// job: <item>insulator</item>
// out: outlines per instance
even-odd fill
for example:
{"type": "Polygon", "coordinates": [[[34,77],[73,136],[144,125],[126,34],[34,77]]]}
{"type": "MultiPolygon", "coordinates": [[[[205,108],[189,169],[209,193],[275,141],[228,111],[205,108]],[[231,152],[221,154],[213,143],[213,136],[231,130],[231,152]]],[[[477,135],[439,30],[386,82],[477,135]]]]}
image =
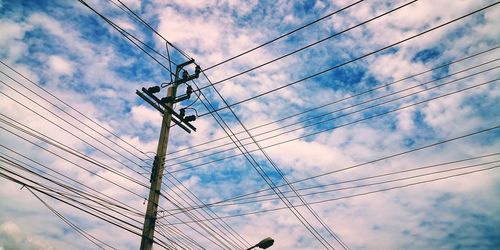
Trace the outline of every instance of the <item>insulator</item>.
{"type": "Polygon", "coordinates": [[[189,85],[188,84],[186,91],[186,93],[189,97],[193,92],[193,88],[189,85]]]}
{"type": "Polygon", "coordinates": [[[185,79],[189,77],[189,73],[187,71],[183,71],[183,76],[182,74],[183,79],[185,79]]]}
{"type": "Polygon", "coordinates": [[[180,109],[179,112],[179,116],[182,118],[180,119],[184,118],[185,114],[185,109],[180,109]]]}
{"type": "Polygon", "coordinates": [[[201,67],[198,65],[196,65],[195,70],[195,74],[197,74],[197,75],[201,73],[201,67]]]}
{"type": "Polygon", "coordinates": [[[147,89],[148,92],[152,94],[160,92],[161,89],[160,86],[153,86],[155,87],[151,87],[147,89]]]}
{"type": "Polygon", "coordinates": [[[183,119],[187,122],[191,122],[196,120],[196,116],[194,115],[189,115],[191,116],[187,116],[183,119]]]}

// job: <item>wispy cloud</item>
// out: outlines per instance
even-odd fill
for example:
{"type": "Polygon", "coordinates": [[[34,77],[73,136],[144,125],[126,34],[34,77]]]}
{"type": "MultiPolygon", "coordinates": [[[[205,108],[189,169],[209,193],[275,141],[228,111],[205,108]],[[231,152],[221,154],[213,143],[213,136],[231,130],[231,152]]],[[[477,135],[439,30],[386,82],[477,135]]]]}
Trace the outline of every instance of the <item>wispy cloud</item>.
{"type": "MultiPolygon", "coordinates": [[[[357,1],[273,1],[123,1],[168,40],[194,58],[227,101],[244,124],[294,185],[302,195],[314,190],[320,193],[305,196],[306,201],[316,203],[311,208],[353,249],[376,249],[493,248],[498,245],[498,168],[418,185],[413,183],[498,165],[498,155],[372,179],[362,178],[494,153],[499,149],[498,130],[493,130],[459,139],[455,138],[499,125],[498,49],[462,60],[466,57],[498,46],[500,34],[496,26],[500,17],[497,5],[379,52],[368,54],[486,6],[495,1],[418,1],[346,32],[342,31],[403,5],[409,1],[364,1],[308,27],[221,65],[214,65],[357,1]],[[453,141],[405,154],[401,153],[449,139],[453,141]],[[444,172],[391,182],[382,182],[429,172],[444,172]],[[370,193],[410,184],[405,188],[370,193]],[[484,164],[460,170],[452,168],[484,164]],[[330,36],[323,42],[302,48],[330,36]]],[[[0,2],[0,69],[1,90],[0,173],[45,183],[49,181],[16,167],[11,160],[55,181],[61,178],[69,185],[125,204],[129,209],[110,213],[131,224],[118,223],[140,233],[144,217],[130,211],[144,212],[151,167],[162,116],[134,94],[135,90],[171,81],[168,72],[134,46],[109,25],[78,2],[0,2]],[[45,89],[41,89],[4,65],[9,65],[45,89]]],[[[177,109],[188,105],[201,115],[194,123],[198,131],[189,135],[176,126],[172,127],[166,164],[164,190],[160,202],[160,223],[178,225],[179,230],[209,249],[221,247],[193,219],[200,219],[213,228],[228,228],[208,210],[175,218],[166,211],[177,212],[176,204],[188,207],[215,202],[267,188],[266,184],[242,155],[201,102],[193,96],[190,100],[177,104],[177,109]]],[[[0,248],[47,249],[73,248],[84,249],[95,247],[53,214],[20,185],[0,177],[1,189],[0,248]]],[[[251,244],[271,235],[277,241],[271,249],[311,249],[323,246],[278,199],[269,190],[239,205],[220,204],[210,207],[251,244]]],[[[119,249],[138,248],[140,237],[50,197],[41,195],[56,209],[96,238],[119,249]]],[[[87,2],[121,27],[166,56],[166,43],[132,16],[122,12],[118,0],[87,2]]],[[[277,185],[284,183],[213,89],[206,87],[202,91],[230,128],[277,185]]],[[[306,208],[298,207],[307,221],[336,248],[341,248],[306,208]]],[[[169,45],[171,60],[178,65],[187,59],[169,45]]],[[[209,86],[209,82],[202,77],[194,81],[199,87],[209,86]]],[[[156,56],[168,68],[168,60],[156,56]]],[[[295,205],[301,204],[297,198],[290,198],[295,205]]],[[[182,238],[170,236],[172,240],[186,241],[182,238]]]]}

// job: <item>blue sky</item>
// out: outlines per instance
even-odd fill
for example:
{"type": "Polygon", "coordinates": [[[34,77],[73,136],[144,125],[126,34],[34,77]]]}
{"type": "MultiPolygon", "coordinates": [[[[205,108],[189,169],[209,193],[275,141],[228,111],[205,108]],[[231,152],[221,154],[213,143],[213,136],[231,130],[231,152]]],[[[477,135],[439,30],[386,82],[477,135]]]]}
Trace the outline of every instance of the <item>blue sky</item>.
{"type": "MultiPolygon", "coordinates": [[[[422,147],[500,126],[498,66],[500,31],[496,26],[500,21],[500,9],[497,5],[369,56],[365,55],[494,3],[490,1],[421,0],[416,2],[367,0],[256,50],[216,67],[212,66],[355,2],[351,0],[332,1],[180,0],[121,0],[170,42],[196,60],[228,104],[241,102],[231,109],[301,194],[318,193],[304,196],[318,215],[352,249],[490,249],[500,244],[500,220],[498,155],[485,156],[500,152],[499,129],[490,130],[427,148],[422,147]],[[297,50],[301,51],[226,81],[222,80],[297,50]],[[401,6],[398,10],[355,28],[351,27],[401,6]],[[422,149],[383,160],[379,159],[418,148],[422,149]],[[333,37],[306,49],[302,48],[329,36],[333,37]],[[459,174],[466,175],[419,184],[415,184],[459,174]],[[400,172],[443,163],[447,164],[406,172],[400,172]],[[320,75],[300,81],[323,70],[320,75]],[[393,175],[373,177],[387,172],[393,175]],[[259,98],[243,101],[262,94],[259,98]]],[[[9,159],[31,168],[49,179],[60,178],[72,186],[94,194],[106,195],[141,212],[145,211],[146,188],[116,174],[115,170],[148,184],[151,157],[156,148],[162,116],[135,94],[135,90],[171,81],[168,71],[137,48],[85,6],[77,1],[0,1],[0,90],[1,124],[0,173],[12,172],[48,185],[48,181],[8,164],[9,159]],[[111,168],[105,170],[56,146],[61,144],[111,168]],[[46,141],[33,137],[18,128],[22,127],[45,135],[46,141]],[[9,69],[7,64],[42,88],[9,69]]],[[[216,108],[225,108],[225,104],[213,87],[204,87],[203,98],[193,103],[188,113],[202,115],[194,123],[198,130],[190,135],[177,127],[171,129],[166,168],[174,173],[164,175],[164,194],[180,206],[189,207],[218,201],[268,188],[264,181],[231,141],[204,105],[208,102],[216,108]]],[[[92,249],[96,247],[57,217],[23,186],[0,177],[0,249],[92,249]]],[[[271,249],[315,249],[324,247],[278,199],[226,206],[213,206],[212,210],[247,241],[253,243],[269,236],[277,241],[271,249]]],[[[52,207],[93,236],[118,249],[138,249],[140,237],[47,196],[38,194],[52,207]]],[[[120,8],[117,0],[88,0],[89,5],[163,55],[167,55],[165,41],[120,8]]],[[[228,108],[218,113],[277,186],[285,183],[228,108]]],[[[221,249],[196,223],[182,224],[193,219],[180,213],[178,218],[168,216],[159,220],[162,225],[171,224],[208,249],[221,249]]],[[[306,208],[297,208],[332,248],[342,248],[306,208]]],[[[122,212],[112,214],[140,228],[143,217],[122,212]]],[[[185,57],[169,45],[171,60],[177,64],[187,61],[185,57]]],[[[177,211],[175,205],[162,197],[159,210],[177,211]]],[[[209,86],[207,79],[201,76],[194,83],[199,87],[209,86]]],[[[192,103],[196,97],[176,105],[177,109],[192,103]]],[[[157,59],[168,68],[166,59],[156,55],[157,59]]],[[[277,198],[268,189],[265,198],[277,198]]],[[[211,227],[222,229],[219,219],[211,227]]],[[[291,197],[293,204],[300,205],[298,197],[291,197]]],[[[199,217],[209,215],[200,210],[199,217]]]]}

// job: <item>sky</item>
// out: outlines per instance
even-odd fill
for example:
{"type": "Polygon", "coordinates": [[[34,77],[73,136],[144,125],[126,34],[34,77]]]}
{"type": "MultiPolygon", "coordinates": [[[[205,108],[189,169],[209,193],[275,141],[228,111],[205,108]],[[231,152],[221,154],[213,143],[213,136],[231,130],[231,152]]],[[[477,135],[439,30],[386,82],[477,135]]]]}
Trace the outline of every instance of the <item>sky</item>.
{"type": "MultiPolygon", "coordinates": [[[[189,134],[175,125],[171,128],[158,216],[155,249],[244,249],[269,236],[276,240],[271,249],[494,249],[500,245],[500,91],[499,82],[500,8],[495,1],[449,0],[392,1],[368,0],[312,1],[196,0],[85,0],[89,6],[116,25],[121,33],[80,1],[0,1],[0,249],[139,249],[152,161],[157,145],[163,115],[135,94],[138,89],[169,84],[176,66],[193,58],[204,72],[189,84],[196,90],[190,99],[176,104],[175,109],[187,107],[186,114],[199,116],[192,124],[197,128],[189,134]],[[141,17],[150,27],[139,21],[133,13],[141,17]]],[[[184,95],[187,85],[181,84],[177,92],[184,95]]],[[[195,63],[184,67],[192,75],[195,63]]],[[[167,95],[164,87],[157,96],[167,95]]]]}

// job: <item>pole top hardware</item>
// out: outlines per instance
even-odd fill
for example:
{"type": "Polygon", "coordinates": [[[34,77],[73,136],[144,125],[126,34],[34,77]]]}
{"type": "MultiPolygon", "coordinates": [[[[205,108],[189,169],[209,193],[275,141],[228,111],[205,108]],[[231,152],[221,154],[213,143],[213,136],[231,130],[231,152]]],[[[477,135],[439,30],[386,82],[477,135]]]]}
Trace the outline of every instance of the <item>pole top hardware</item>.
{"type": "MultiPolygon", "coordinates": [[[[181,109],[179,114],[173,110],[172,105],[175,103],[189,99],[194,90],[189,84],[187,87],[186,94],[177,98],[174,96],[159,98],[154,95],[161,91],[161,87],[166,87],[162,82],[161,86],[155,86],[147,88],[141,88],[142,92],[138,90],[136,92],[140,97],[164,115],[167,112],[172,115],[172,121],[187,132],[196,131],[196,128],[189,123],[196,120],[196,115],[185,116],[185,109],[181,109]]],[[[176,80],[166,85],[167,86],[172,85],[172,88],[177,88],[181,84],[194,79],[198,78],[202,68],[198,65],[195,66],[195,73],[190,76],[188,71],[182,68],[195,62],[194,58],[190,60],[178,65],[176,69],[176,80]],[[182,69],[182,79],[178,77],[182,69]]]]}

